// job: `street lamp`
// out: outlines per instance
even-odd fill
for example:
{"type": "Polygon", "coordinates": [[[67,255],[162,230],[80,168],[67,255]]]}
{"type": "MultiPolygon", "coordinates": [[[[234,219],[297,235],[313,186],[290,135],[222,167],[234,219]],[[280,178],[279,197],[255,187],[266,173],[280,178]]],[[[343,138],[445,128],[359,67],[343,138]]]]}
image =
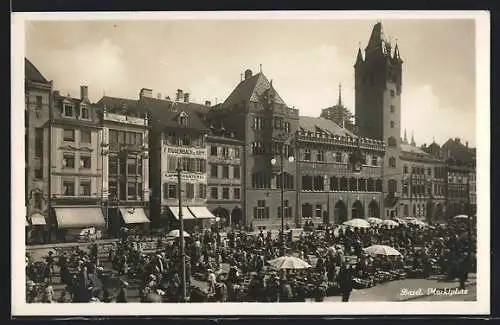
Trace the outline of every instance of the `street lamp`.
{"type": "Polygon", "coordinates": [[[324,189],[327,194],[327,207],[326,212],[327,214],[326,223],[324,219],[325,226],[328,226],[330,223],[330,205],[329,207],[330,201],[330,193],[329,191],[330,189],[326,187],[326,185],[328,181],[328,176],[326,175],[324,175],[324,189]]]}
{"type": "Polygon", "coordinates": [[[179,157],[176,172],[177,172],[178,188],[178,203],[179,213],[180,231],[180,252],[182,273],[181,294],[181,301],[185,303],[187,295],[186,290],[186,270],[185,259],[184,236],[184,226],[182,208],[182,192],[181,188],[182,182],[181,183],[182,169],[182,161],[179,157]]]}
{"type": "MultiPolygon", "coordinates": [[[[280,215],[281,221],[281,236],[282,254],[283,256],[285,251],[284,234],[284,184],[284,160],[285,156],[282,152],[279,157],[280,157],[280,166],[281,188],[281,207],[280,211],[281,217],[280,215]]],[[[270,163],[274,166],[276,166],[277,162],[277,158],[273,158],[270,163]]],[[[292,163],[294,162],[294,158],[293,156],[289,156],[288,158],[288,162],[292,163]]]]}

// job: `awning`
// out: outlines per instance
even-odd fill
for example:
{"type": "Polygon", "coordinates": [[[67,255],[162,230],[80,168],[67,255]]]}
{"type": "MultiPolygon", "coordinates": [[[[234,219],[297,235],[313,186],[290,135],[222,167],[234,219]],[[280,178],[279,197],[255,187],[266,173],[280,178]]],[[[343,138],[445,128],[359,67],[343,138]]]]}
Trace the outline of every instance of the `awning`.
{"type": "Polygon", "coordinates": [[[150,221],[147,217],[143,208],[120,208],[120,212],[125,223],[130,224],[149,223],[150,221]]]}
{"type": "MultiPolygon", "coordinates": [[[[195,219],[195,216],[189,211],[187,207],[182,207],[182,212],[183,220],[195,219]]],[[[179,220],[179,208],[177,207],[169,207],[169,208],[174,216],[175,220],[179,220]]]]}
{"type": "Polygon", "coordinates": [[[207,208],[203,206],[204,207],[188,207],[192,214],[198,219],[214,219],[216,218],[207,208]]]}
{"type": "Polygon", "coordinates": [[[105,221],[101,209],[96,207],[67,207],[63,208],[54,208],[59,229],[60,228],[82,228],[94,226],[105,226],[105,221]]]}
{"type": "Polygon", "coordinates": [[[44,216],[38,213],[34,213],[36,214],[31,215],[30,220],[31,218],[31,225],[35,226],[36,225],[46,225],[46,221],[44,216]]]}

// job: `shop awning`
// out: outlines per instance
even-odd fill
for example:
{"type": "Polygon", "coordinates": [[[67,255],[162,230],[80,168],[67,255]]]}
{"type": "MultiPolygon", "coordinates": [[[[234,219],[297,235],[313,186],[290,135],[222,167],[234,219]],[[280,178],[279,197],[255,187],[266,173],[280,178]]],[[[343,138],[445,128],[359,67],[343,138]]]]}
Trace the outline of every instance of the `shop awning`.
{"type": "Polygon", "coordinates": [[[44,216],[38,213],[34,213],[36,214],[31,215],[30,220],[31,218],[31,223],[33,226],[40,225],[46,225],[46,220],[44,216]]]}
{"type": "Polygon", "coordinates": [[[96,207],[63,207],[59,208],[54,208],[59,229],[60,228],[82,228],[96,226],[96,227],[105,225],[105,220],[102,213],[101,209],[96,207]]]}
{"type": "Polygon", "coordinates": [[[188,207],[192,214],[198,219],[215,219],[216,217],[205,207],[188,207]]]}
{"type": "Polygon", "coordinates": [[[125,223],[130,224],[149,223],[150,221],[147,217],[143,208],[120,208],[120,212],[125,223]]]}
{"type": "MultiPolygon", "coordinates": [[[[182,212],[183,220],[190,220],[195,219],[195,216],[189,211],[187,207],[182,207],[182,212]]],[[[175,220],[179,220],[179,208],[177,207],[169,207],[169,208],[174,216],[175,220]]]]}

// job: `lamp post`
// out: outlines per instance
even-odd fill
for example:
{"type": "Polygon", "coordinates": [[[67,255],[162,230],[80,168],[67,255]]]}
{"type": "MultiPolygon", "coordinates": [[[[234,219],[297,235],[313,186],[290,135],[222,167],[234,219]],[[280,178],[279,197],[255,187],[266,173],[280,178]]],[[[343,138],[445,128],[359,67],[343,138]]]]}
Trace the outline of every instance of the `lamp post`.
{"type": "MultiPolygon", "coordinates": [[[[280,167],[281,189],[281,207],[280,211],[281,225],[281,237],[280,235],[282,250],[282,254],[283,256],[285,252],[284,233],[284,184],[284,160],[285,154],[282,152],[279,157],[280,157],[280,167]]],[[[277,162],[276,158],[272,158],[270,163],[274,166],[276,166],[277,162]]],[[[289,155],[288,160],[291,163],[295,162],[294,161],[294,157],[289,155]]]]}
{"type": "Polygon", "coordinates": [[[182,272],[181,295],[181,302],[185,302],[187,297],[186,290],[186,271],[185,258],[184,235],[184,228],[182,206],[182,191],[181,187],[182,183],[181,176],[182,178],[182,161],[179,157],[176,172],[177,170],[178,202],[179,213],[180,231],[180,254],[181,260],[180,258],[182,272]]]}
{"type": "Polygon", "coordinates": [[[327,201],[326,201],[327,206],[326,213],[327,211],[326,225],[324,226],[328,226],[330,223],[330,195],[329,188],[326,187],[326,185],[328,181],[328,177],[326,174],[324,177],[324,188],[327,194],[327,201]]]}

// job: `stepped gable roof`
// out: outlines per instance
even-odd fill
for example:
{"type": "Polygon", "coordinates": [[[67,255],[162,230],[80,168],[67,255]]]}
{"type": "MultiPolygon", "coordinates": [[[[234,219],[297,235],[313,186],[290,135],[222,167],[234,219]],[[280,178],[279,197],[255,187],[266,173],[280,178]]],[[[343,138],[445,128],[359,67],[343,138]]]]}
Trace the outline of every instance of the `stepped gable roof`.
{"type": "Polygon", "coordinates": [[[25,58],[25,79],[33,82],[44,83],[48,83],[48,81],[33,64],[29,59],[25,58]]]}
{"type": "Polygon", "coordinates": [[[223,106],[226,107],[246,101],[259,102],[264,92],[271,90],[274,94],[274,102],[277,104],[287,105],[272,86],[268,79],[267,79],[263,73],[258,73],[240,82],[233,91],[224,102],[223,106]]]}
{"type": "Polygon", "coordinates": [[[348,136],[354,138],[358,137],[355,134],[344,128],[343,128],[334,122],[328,119],[320,117],[299,116],[299,130],[309,132],[323,132],[331,135],[344,136],[348,136]]]}

